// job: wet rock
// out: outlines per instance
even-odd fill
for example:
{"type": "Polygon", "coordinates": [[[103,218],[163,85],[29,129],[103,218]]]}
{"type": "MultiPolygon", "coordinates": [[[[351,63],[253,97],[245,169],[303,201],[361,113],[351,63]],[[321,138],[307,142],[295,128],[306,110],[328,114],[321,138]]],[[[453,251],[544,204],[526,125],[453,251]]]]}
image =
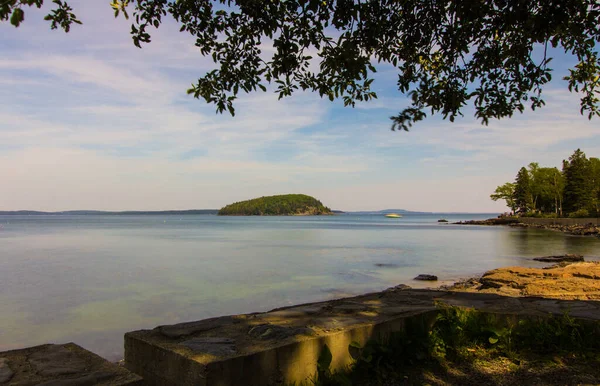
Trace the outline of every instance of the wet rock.
{"type": "Polygon", "coordinates": [[[510,224],[510,226],[527,228],[544,229],[559,231],[565,233],[574,235],[587,236],[591,236],[600,237],[600,227],[596,226],[592,224],[583,225],[579,224],[575,225],[542,224],[538,223],[520,223],[510,224]]]}
{"type": "Polygon", "coordinates": [[[12,378],[14,374],[10,367],[7,359],[5,358],[0,358],[0,384],[2,384],[8,382],[12,378]]]}
{"type": "Polygon", "coordinates": [[[585,258],[581,255],[575,254],[566,254],[564,255],[546,256],[533,258],[533,260],[543,262],[549,262],[553,263],[564,262],[583,262],[585,258]]]}
{"type": "Polygon", "coordinates": [[[234,354],[237,352],[234,340],[229,338],[215,337],[201,337],[199,338],[193,338],[185,341],[180,344],[196,352],[211,354],[217,356],[226,356],[234,354]]]}
{"type": "Polygon", "coordinates": [[[448,220],[444,219],[440,219],[436,222],[441,223],[448,223],[448,220]]]}
{"type": "Polygon", "coordinates": [[[375,263],[374,265],[378,267],[385,268],[394,268],[399,266],[398,264],[390,263],[375,263]]]}
{"type": "Polygon", "coordinates": [[[389,291],[393,291],[391,292],[405,290],[410,290],[412,287],[409,286],[404,284],[400,284],[393,287],[391,287],[385,290],[386,292],[389,291]]]}
{"type": "Polygon", "coordinates": [[[450,285],[444,285],[439,288],[452,291],[453,290],[463,290],[476,288],[481,286],[480,278],[470,278],[466,279],[460,280],[450,285]]]}
{"type": "Polygon", "coordinates": [[[262,340],[280,339],[284,339],[292,336],[301,335],[313,335],[313,330],[309,328],[305,327],[287,327],[271,324],[261,324],[251,328],[247,333],[254,338],[262,340]]]}
{"type": "Polygon", "coordinates": [[[36,369],[37,373],[43,376],[56,376],[68,374],[75,374],[84,372],[87,366],[85,359],[72,352],[68,348],[58,345],[50,345],[44,350],[36,351],[29,356],[29,363],[36,369]]]}
{"type": "Polygon", "coordinates": [[[498,218],[494,218],[483,220],[475,220],[463,221],[452,223],[458,225],[484,225],[488,226],[503,225],[513,225],[519,223],[518,219],[510,217],[502,217],[498,218]]]}
{"type": "Polygon", "coordinates": [[[434,275],[428,274],[421,274],[414,278],[414,280],[427,281],[437,281],[438,279],[438,277],[434,275]]]}

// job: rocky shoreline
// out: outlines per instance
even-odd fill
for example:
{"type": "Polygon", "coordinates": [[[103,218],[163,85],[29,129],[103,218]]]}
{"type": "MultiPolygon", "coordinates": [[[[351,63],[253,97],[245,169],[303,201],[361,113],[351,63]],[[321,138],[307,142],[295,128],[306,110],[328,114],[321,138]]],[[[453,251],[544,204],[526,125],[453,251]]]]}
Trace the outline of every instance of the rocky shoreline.
{"type": "Polygon", "coordinates": [[[458,225],[484,225],[488,226],[505,225],[512,225],[520,223],[517,218],[507,217],[500,217],[496,218],[492,218],[484,220],[472,220],[455,222],[451,224],[458,225]]]}
{"type": "Polygon", "coordinates": [[[542,268],[508,267],[495,269],[487,272],[480,278],[472,278],[457,282],[452,285],[443,287],[446,290],[459,292],[486,293],[515,297],[526,297],[530,296],[572,300],[600,300],[600,262],[583,262],[571,263],[566,260],[557,264],[542,268]]]}
{"type": "Polygon", "coordinates": [[[544,229],[557,231],[573,235],[584,236],[591,236],[600,237],[600,227],[593,224],[557,225],[559,224],[533,224],[520,222],[518,218],[490,218],[492,219],[480,220],[475,220],[456,222],[452,224],[457,225],[472,225],[495,226],[501,225],[506,226],[527,228],[544,229]]]}
{"type": "Polygon", "coordinates": [[[534,224],[530,224],[518,222],[519,223],[510,224],[510,226],[528,228],[545,229],[557,231],[573,235],[586,236],[593,236],[600,237],[600,227],[596,226],[592,224],[582,225],[552,225],[534,224]]]}

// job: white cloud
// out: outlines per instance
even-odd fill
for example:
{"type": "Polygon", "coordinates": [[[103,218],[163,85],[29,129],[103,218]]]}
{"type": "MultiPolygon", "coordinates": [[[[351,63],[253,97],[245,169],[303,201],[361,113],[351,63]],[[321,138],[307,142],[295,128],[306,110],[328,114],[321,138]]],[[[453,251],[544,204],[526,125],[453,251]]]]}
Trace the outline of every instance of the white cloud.
{"type": "MultiPolygon", "coordinates": [[[[535,160],[558,165],[580,142],[589,155],[600,155],[600,139],[597,120],[590,122],[579,116],[577,96],[560,89],[546,92],[548,106],[536,112],[482,126],[465,111],[466,118],[452,125],[435,118],[418,123],[410,133],[391,133],[387,110],[398,111],[408,102],[394,91],[394,71],[384,66],[376,83],[380,99],[344,110],[313,94],[303,93],[279,101],[273,93],[244,95],[236,103],[236,118],[215,114],[215,107],[185,96],[185,89],[211,66],[210,59],[202,58],[189,35],[179,33],[174,23],[166,23],[153,36],[153,43],[140,50],[131,46],[128,21],[114,20],[108,5],[78,1],[72,4],[85,24],[67,35],[48,31],[48,24],[34,21],[44,12],[33,10],[24,25],[17,30],[2,23],[2,41],[15,42],[7,45],[7,54],[0,58],[0,181],[0,210],[25,208],[55,210],[82,208],[111,209],[151,209],[213,207],[257,195],[296,192],[314,193],[329,206],[345,210],[390,207],[427,210],[503,211],[502,204],[489,201],[490,191],[514,175],[517,167],[535,160]]],[[[265,55],[272,53],[265,41],[265,55]]]]}

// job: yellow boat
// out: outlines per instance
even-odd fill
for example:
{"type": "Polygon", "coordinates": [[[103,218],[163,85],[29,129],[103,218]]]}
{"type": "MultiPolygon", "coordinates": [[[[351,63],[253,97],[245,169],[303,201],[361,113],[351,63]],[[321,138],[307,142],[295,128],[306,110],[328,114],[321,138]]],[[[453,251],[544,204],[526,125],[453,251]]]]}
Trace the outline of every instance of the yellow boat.
{"type": "Polygon", "coordinates": [[[386,214],[385,217],[392,218],[401,218],[402,216],[402,215],[395,213],[388,213],[390,214],[386,214]]]}

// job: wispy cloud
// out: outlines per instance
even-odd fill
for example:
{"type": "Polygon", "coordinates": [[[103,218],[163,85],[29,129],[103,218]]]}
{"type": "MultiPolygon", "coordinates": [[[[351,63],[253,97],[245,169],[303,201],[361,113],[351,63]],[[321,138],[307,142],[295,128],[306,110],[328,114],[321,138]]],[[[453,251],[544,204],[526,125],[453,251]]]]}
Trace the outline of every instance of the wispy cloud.
{"type": "MultiPolygon", "coordinates": [[[[153,42],[141,50],[131,46],[128,21],[114,20],[107,4],[76,1],[72,4],[85,24],[67,35],[49,31],[48,25],[40,20],[44,10],[32,10],[23,26],[16,30],[2,22],[0,32],[0,84],[0,209],[25,208],[55,210],[80,208],[113,209],[148,209],[218,207],[232,201],[260,195],[300,192],[316,195],[330,206],[346,210],[391,207],[426,210],[504,211],[502,204],[491,202],[488,197],[495,186],[513,177],[518,167],[534,160],[554,166],[579,146],[592,155],[600,155],[600,137],[597,120],[590,122],[578,115],[578,96],[569,94],[560,83],[546,93],[548,107],[483,127],[466,111],[466,117],[452,124],[434,117],[416,125],[410,133],[391,133],[389,116],[409,104],[406,98],[396,92],[394,72],[388,66],[381,69],[374,84],[381,98],[350,110],[306,92],[279,101],[273,92],[244,95],[237,101],[235,118],[215,113],[214,107],[185,95],[186,88],[211,67],[211,59],[202,57],[190,36],[179,33],[176,25],[168,22],[153,34],[153,42]]],[[[264,42],[265,56],[271,53],[268,42],[264,42]]]]}

